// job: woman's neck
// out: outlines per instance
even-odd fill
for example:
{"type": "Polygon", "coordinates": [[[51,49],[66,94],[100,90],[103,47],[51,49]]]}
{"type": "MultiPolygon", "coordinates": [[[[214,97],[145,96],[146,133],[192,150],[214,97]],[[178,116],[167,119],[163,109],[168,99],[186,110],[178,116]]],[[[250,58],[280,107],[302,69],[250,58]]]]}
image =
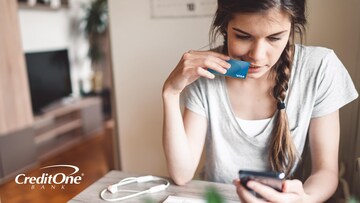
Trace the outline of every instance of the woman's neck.
{"type": "Polygon", "coordinates": [[[275,84],[274,80],[270,80],[267,76],[266,79],[260,79],[246,78],[245,80],[226,77],[226,84],[228,96],[230,101],[231,107],[235,115],[239,118],[250,120],[257,120],[262,119],[269,118],[273,116],[276,110],[276,101],[272,94],[273,85],[275,84]]]}

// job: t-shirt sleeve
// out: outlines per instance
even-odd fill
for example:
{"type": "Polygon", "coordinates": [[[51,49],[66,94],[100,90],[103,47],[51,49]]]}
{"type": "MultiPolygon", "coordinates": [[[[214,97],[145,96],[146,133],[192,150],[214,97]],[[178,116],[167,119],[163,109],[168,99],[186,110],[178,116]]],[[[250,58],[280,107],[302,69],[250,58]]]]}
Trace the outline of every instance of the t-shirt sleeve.
{"type": "Polygon", "coordinates": [[[317,74],[316,81],[317,86],[316,89],[315,101],[314,108],[312,114],[312,118],[316,117],[320,117],[326,115],[335,111],[354,100],[358,97],[358,93],[355,88],[351,78],[348,72],[344,66],[333,51],[331,51],[324,57],[320,66],[319,71],[317,74]]]}
{"type": "Polygon", "coordinates": [[[204,104],[205,100],[204,96],[205,97],[204,93],[201,87],[202,85],[200,81],[201,80],[198,80],[187,86],[182,95],[183,97],[183,101],[186,108],[202,116],[207,117],[205,105],[204,104]]]}

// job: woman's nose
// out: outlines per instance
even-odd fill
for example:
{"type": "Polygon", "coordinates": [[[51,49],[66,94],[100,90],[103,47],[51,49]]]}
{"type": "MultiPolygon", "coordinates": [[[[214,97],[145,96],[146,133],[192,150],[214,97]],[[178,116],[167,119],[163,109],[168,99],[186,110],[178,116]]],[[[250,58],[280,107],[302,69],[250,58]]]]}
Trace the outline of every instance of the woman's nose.
{"type": "Polygon", "coordinates": [[[260,41],[255,41],[252,45],[249,51],[249,57],[250,57],[255,61],[263,61],[264,58],[265,60],[266,54],[266,44],[264,42],[260,41]]]}

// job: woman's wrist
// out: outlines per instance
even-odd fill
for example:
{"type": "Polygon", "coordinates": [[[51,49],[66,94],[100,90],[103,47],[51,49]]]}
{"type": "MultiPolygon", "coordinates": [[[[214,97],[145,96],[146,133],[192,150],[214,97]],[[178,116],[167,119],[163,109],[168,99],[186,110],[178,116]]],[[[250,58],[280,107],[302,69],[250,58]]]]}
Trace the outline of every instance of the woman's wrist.
{"type": "Polygon", "coordinates": [[[180,95],[181,91],[173,89],[168,83],[169,82],[165,82],[165,83],[162,90],[162,96],[164,100],[168,98],[180,98],[180,95]]]}
{"type": "Polygon", "coordinates": [[[166,106],[174,104],[178,104],[180,100],[180,94],[177,94],[171,91],[163,91],[162,93],[162,97],[164,105],[166,106]]]}
{"type": "Polygon", "coordinates": [[[316,203],[317,201],[310,195],[306,193],[304,193],[303,200],[304,203],[316,203]]]}

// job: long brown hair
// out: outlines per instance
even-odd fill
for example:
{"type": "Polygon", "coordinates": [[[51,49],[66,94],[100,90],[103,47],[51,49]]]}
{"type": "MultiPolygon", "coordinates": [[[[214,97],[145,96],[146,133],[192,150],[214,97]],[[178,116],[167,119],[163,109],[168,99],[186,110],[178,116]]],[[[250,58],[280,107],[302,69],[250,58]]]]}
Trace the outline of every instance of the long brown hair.
{"type": "MultiPolygon", "coordinates": [[[[218,6],[210,32],[211,41],[215,41],[216,37],[220,34],[224,36],[224,53],[227,53],[227,36],[226,31],[229,21],[233,18],[233,14],[240,13],[244,13],[265,12],[272,8],[278,8],[287,13],[288,13],[291,21],[291,30],[289,40],[279,59],[273,67],[272,70],[274,72],[276,84],[274,87],[272,92],[275,99],[280,103],[285,102],[286,93],[291,73],[291,68],[293,63],[292,52],[294,49],[294,38],[295,33],[299,33],[301,42],[302,42],[305,31],[306,18],[305,15],[305,0],[218,0],[218,6]]],[[[298,158],[298,154],[292,139],[289,128],[287,115],[285,109],[279,109],[276,120],[269,143],[269,161],[273,171],[284,172],[288,175],[290,174],[298,158]]]]}

